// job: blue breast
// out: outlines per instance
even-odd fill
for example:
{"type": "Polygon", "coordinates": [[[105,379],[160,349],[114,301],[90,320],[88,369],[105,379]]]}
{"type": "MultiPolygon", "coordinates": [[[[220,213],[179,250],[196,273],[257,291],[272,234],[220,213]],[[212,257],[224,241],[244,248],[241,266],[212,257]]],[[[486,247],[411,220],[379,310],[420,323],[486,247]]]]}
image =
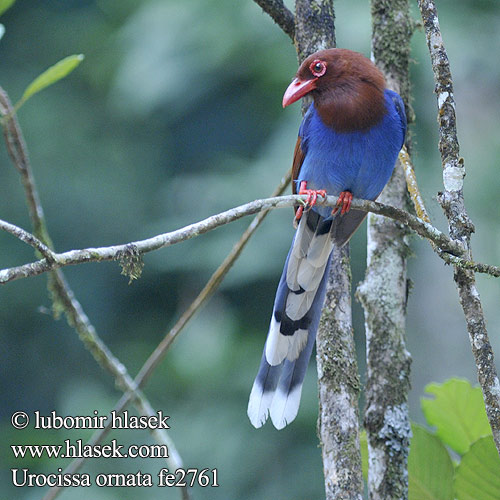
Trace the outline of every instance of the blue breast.
{"type": "MultiPolygon", "coordinates": [[[[329,195],[338,195],[343,191],[349,191],[357,198],[374,200],[380,193],[391,176],[398,154],[403,144],[406,128],[406,119],[404,113],[404,106],[399,95],[386,89],[385,98],[387,112],[380,123],[365,131],[345,132],[337,132],[330,127],[324,125],[312,104],[304,117],[299,133],[301,140],[301,147],[305,156],[297,181],[307,181],[307,187],[311,189],[325,189],[329,195]]],[[[316,210],[325,216],[329,214],[331,208],[317,206],[316,210]]]]}

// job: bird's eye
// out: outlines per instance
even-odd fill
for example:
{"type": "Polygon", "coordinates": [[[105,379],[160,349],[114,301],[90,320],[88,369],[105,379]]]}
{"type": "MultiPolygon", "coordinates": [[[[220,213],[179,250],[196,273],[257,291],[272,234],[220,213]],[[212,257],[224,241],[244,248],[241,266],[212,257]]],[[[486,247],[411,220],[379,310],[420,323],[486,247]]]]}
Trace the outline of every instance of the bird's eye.
{"type": "Polygon", "coordinates": [[[326,67],[326,63],[323,61],[319,60],[315,60],[310,64],[309,68],[312,74],[316,77],[320,77],[325,74],[327,68],[326,67]]]}

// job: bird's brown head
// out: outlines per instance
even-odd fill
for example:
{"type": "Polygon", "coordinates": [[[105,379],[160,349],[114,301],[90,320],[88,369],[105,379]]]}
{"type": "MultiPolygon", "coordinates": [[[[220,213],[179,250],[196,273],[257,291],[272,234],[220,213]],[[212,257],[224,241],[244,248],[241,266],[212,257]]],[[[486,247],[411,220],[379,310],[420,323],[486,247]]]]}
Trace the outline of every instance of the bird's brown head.
{"type": "Polygon", "coordinates": [[[347,49],[327,49],[315,53],[305,59],[298,69],[296,76],[285,92],[283,99],[283,107],[290,105],[309,93],[313,98],[315,106],[323,122],[338,131],[345,132],[356,130],[365,130],[379,123],[386,111],[384,98],[385,80],[380,70],[367,58],[361,54],[347,49]]]}

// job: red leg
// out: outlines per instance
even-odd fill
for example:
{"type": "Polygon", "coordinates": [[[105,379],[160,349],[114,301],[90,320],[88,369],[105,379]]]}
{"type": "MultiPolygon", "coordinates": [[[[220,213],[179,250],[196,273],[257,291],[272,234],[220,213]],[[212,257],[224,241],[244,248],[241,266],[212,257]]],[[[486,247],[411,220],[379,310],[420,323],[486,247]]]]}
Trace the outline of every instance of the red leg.
{"type": "Polygon", "coordinates": [[[341,207],[341,215],[343,215],[349,211],[351,206],[351,204],[353,197],[352,193],[348,191],[345,191],[341,192],[337,201],[336,205],[332,211],[332,215],[336,213],[341,207]]]}
{"type": "Polygon", "coordinates": [[[301,181],[298,194],[303,195],[307,195],[304,205],[299,206],[296,212],[295,220],[299,221],[303,214],[304,210],[308,211],[316,204],[318,195],[326,198],[326,190],[315,190],[307,189],[307,181],[301,181]]]}

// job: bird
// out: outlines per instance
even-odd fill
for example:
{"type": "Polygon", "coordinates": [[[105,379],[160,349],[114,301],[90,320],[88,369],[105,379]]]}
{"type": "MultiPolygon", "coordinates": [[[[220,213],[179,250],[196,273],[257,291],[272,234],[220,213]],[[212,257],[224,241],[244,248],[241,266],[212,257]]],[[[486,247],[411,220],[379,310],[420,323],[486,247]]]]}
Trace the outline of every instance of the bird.
{"type": "Polygon", "coordinates": [[[350,49],[332,48],[316,52],[305,59],[284,94],[282,105],[286,107],[307,95],[313,98],[301,122],[293,157],[292,174],[292,192],[306,195],[305,206],[297,206],[295,214],[296,230],[277,289],[268,333],[258,372],[251,390],[247,413],[252,425],[258,429],[270,417],[276,429],[280,430],[295,419],[299,409],[303,382],[313,349],[326,291],[326,280],[334,246],[340,247],[346,244],[366,216],[366,212],[350,208],[353,198],[375,200],[389,181],[406,134],[406,119],[404,103],[397,93],[387,88],[384,75],[369,58],[350,49]],[[333,209],[318,203],[318,198],[328,195],[338,196],[337,204],[333,209]]]}

